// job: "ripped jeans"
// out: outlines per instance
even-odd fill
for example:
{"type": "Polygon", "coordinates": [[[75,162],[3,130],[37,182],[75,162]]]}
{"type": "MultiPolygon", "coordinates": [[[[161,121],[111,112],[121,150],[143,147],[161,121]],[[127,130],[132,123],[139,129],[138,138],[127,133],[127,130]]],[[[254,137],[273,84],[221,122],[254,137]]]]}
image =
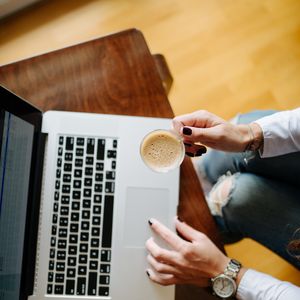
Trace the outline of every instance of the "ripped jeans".
{"type": "MultiPolygon", "coordinates": [[[[293,153],[271,158],[260,158],[259,154],[254,152],[236,153],[230,153],[213,150],[211,150],[200,159],[198,172],[204,171],[206,177],[212,184],[216,184],[219,178],[223,175],[229,172],[232,176],[232,182],[226,204],[221,209],[221,213],[214,216],[221,233],[224,243],[233,243],[247,237],[257,241],[276,253],[299,269],[300,269],[300,260],[289,254],[287,250],[287,246],[290,241],[294,239],[300,239],[300,231],[296,232],[300,227],[300,152],[293,153]]],[[[236,123],[249,123],[264,116],[276,112],[274,111],[256,111],[237,116],[236,123]]]]}

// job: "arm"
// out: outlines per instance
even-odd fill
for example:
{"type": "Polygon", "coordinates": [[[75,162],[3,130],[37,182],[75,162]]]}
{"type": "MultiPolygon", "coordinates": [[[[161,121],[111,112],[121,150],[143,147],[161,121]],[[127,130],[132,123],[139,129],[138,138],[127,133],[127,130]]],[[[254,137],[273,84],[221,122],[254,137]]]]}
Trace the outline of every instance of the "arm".
{"type": "MultiPolygon", "coordinates": [[[[204,234],[194,229],[185,223],[175,219],[176,229],[183,238],[178,236],[162,224],[153,218],[149,222],[153,231],[157,234],[168,244],[169,248],[167,249],[160,247],[151,237],[146,243],[146,247],[149,252],[147,259],[150,267],[147,271],[149,278],[155,282],[162,285],[181,284],[192,284],[204,287],[210,285],[210,279],[222,273],[226,267],[230,259],[214,245],[210,239],[204,234]]],[[[300,289],[288,283],[282,282],[272,277],[243,267],[238,274],[236,282],[238,286],[237,297],[240,300],[283,300],[287,299],[292,300],[300,299],[300,289]]]]}
{"type": "Polygon", "coordinates": [[[284,299],[295,300],[300,299],[300,288],[290,283],[281,281],[276,279],[270,276],[250,269],[246,271],[239,284],[236,296],[238,300],[286,300],[284,299]]]}
{"type": "Polygon", "coordinates": [[[202,110],[189,114],[180,116],[173,119],[173,127],[183,136],[187,152],[196,153],[199,148],[198,142],[214,149],[232,152],[241,152],[247,150],[260,150],[261,157],[269,157],[299,151],[300,149],[300,108],[290,111],[283,111],[260,119],[250,124],[240,124],[236,125],[226,121],[209,112],[202,110]]]}
{"type": "Polygon", "coordinates": [[[263,150],[261,154],[262,157],[269,157],[276,156],[298,151],[300,150],[300,108],[294,110],[286,111],[279,112],[269,116],[267,116],[254,122],[259,125],[262,130],[263,134],[264,142],[263,150]]]}

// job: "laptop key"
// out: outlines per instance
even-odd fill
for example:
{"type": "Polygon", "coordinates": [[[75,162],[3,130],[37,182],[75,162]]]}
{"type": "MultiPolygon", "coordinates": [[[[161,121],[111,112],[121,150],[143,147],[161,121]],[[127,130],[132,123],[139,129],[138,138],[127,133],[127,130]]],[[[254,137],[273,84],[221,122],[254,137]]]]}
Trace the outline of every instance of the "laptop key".
{"type": "Polygon", "coordinates": [[[83,159],[75,159],[75,167],[82,167],[83,165],[83,159]]]}
{"type": "Polygon", "coordinates": [[[65,163],[64,166],[64,171],[67,172],[71,172],[72,170],[72,164],[68,163],[65,163]]]}
{"type": "Polygon", "coordinates": [[[70,279],[66,280],[66,294],[69,295],[74,295],[75,291],[75,280],[71,280],[70,279]]]}
{"type": "Polygon", "coordinates": [[[107,158],[114,158],[115,159],[117,155],[117,152],[114,150],[108,150],[107,153],[107,158]]]}
{"type": "Polygon", "coordinates": [[[64,274],[60,273],[57,273],[55,276],[55,282],[58,283],[63,283],[64,281],[64,274]]]}
{"type": "Polygon", "coordinates": [[[103,139],[98,139],[97,144],[97,160],[104,160],[105,146],[105,140],[103,139]]]}
{"type": "Polygon", "coordinates": [[[77,138],[77,145],[80,146],[84,146],[84,138],[77,138]]]}
{"type": "Polygon", "coordinates": [[[74,144],[74,138],[72,137],[67,137],[66,140],[66,150],[73,150],[74,144]]]}
{"type": "Polygon", "coordinates": [[[63,285],[55,285],[54,292],[56,294],[63,294],[63,285]]]}
{"type": "Polygon", "coordinates": [[[108,193],[114,193],[115,187],[114,182],[109,181],[105,183],[105,192],[108,193]]]}
{"type": "Polygon", "coordinates": [[[82,157],[84,155],[84,151],[83,148],[76,148],[76,156],[82,157]]]}
{"type": "Polygon", "coordinates": [[[52,235],[56,235],[57,231],[57,226],[54,225],[53,224],[52,229],[51,233],[52,231],[52,235]]]}
{"type": "Polygon", "coordinates": [[[54,261],[52,260],[49,261],[49,265],[48,269],[50,270],[54,270],[54,261]]]}
{"type": "Polygon", "coordinates": [[[77,295],[85,295],[86,291],[86,279],[87,278],[79,277],[77,279],[77,295]]]}
{"type": "MultiPolygon", "coordinates": [[[[96,164],[96,171],[103,171],[104,169],[104,163],[98,162],[96,164]]],[[[104,154],[103,155],[104,157],[104,154]]]]}
{"type": "Polygon", "coordinates": [[[113,140],[113,148],[117,148],[118,141],[117,140],[113,140]]]}
{"type": "Polygon", "coordinates": [[[88,295],[96,295],[97,283],[97,273],[95,272],[89,272],[88,287],[88,295]]]}
{"type": "Polygon", "coordinates": [[[49,272],[48,275],[48,282],[53,282],[54,274],[53,272],[49,272]]]}
{"type": "Polygon", "coordinates": [[[107,171],[106,174],[106,179],[109,180],[114,180],[115,178],[115,172],[113,171],[107,171]]]}
{"type": "Polygon", "coordinates": [[[53,285],[52,284],[48,284],[47,287],[47,294],[52,294],[53,290],[53,285]]]}
{"type": "Polygon", "coordinates": [[[102,250],[101,253],[101,261],[104,262],[110,262],[111,258],[111,251],[109,250],[102,250]]]}
{"type": "Polygon", "coordinates": [[[113,209],[114,197],[110,195],[106,195],[105,197],[104,206],[104,212],[103,227],[102,246],[104,248],[110,248],[111,246],[112,233],[113,213],[113,209]]]}
{"type": "Polygon", "coordinates": [[[110,273],[110,265],[108,264],[101,264],[100,267],[100,273],[110,273]]]}
{"type": "Polygon", "coordinates": [[[62,137],[61,135],[59,138],[59,145],[63,145],[64,139],[63,135],[62,137]]]}
{"type": "Polygon", "coordinates": [[[102,285],[109,285],[110,281],[110,277],[107,275],[101,275],[99,279],[99,283],[102,285]]]}
{"type": "Polygon", "coordinates": [[[100,286],[99,288],[99,292],[98,295],[101,296],[108,296],[109,294],[109,287],[100,286]]]}
{"type": "Polygon", "coordinates": [[[95,139],[89,138],[87,140],[87,154],[94,154],[95,143],[95,139]]]}
{"type": "Polygon", "coordinates": [[[75,278],[76,271],[75,268],[68,268],[67,271],[67,277],[70,278],[75,278]]]}
{"type": "Polygon", "coordinates": [[[90,260],[89,265],[90,270],[97,270],[98,268],[98,261],[91,261],[90,260]]]}
{"type": "MultiPolygon", "coordinates": [[[[68,257],[68,266],[75,266],[76,264],[76,262],[77,258],[75,257],[68,257]]],[[[68,268],[67,272],[69,270],[68,268]]]]}

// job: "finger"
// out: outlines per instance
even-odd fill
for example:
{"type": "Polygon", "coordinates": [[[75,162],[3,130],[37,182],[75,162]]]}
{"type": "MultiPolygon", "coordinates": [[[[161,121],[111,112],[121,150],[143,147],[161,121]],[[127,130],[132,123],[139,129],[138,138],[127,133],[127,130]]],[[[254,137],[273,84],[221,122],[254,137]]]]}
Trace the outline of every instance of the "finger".
{"type": "Polygon", "coordinates": [[[176,250],[180,249],[184,241],[168,228],[158,221],[152,218],[151,217],[149,224],[151,223],[151,227],[154,232],[155,232],[172,248],[176,250]]]}
{"type": "Polygon", "coordinates": [[[154,270],[158,273],[165,274],[181,275],[183,273],[178,270],[178,269],[171,265],[163,263],[158,261],[150,254],[147,256],[147,260],[149,264],[152,268],[154,270]]]}
{"type": "Polygon", "coordinates": [[[185,151],[186,155],[190,156],[191,157],[196,157],[200,156],[205,153],[207,152],[207,148],[205,146],[192,143],[193,142],[187,141],[189,142],[184,142],[185,147],[185,151]]]}
{"type": "Polygon", "coordinates": [[[179,221],[178,218],[175,221],[175,225],[178,232],[187,240],[192,242],[198,240],[200,235],[204,234],[196,230],[184,222],[179,221]]]}
{"type": "Polygon", "coordinates": [[[156,283],[166,286],[168,285],[177,284],[178,282],[178,280],[174,275],[170,274],[161,274],[157,273],[150,269],[146,269],[148,270],[146,272],[149,278],[156,283]]]}
{"type": "Polygon", "coordinates": [[[217,126],[209,128],[205,128],[189,127],[185,126],[181,128],[181,134],[184,138],[184,140],[188,140],[192,142],[195,142],[203,144],[207,146],[209,146],[213,143],[214,143],[220,139],[220,134],[222,134],[221,130],[222,129],[217,126]]]}
{"type": "Polygon", "coordinates": [[[192,113],[179,116],[174,118],[173,120],[173,124],[175,123],[178,128],[179,124],[181,124],[180,128],[181,127],[183,126],[194,127],[199,127],[204,128],[213,126],[222,122],[224,122],[224,120],[217,116],[205,110],[199,110],[192,113]]]}
{"type": "Polygon", "coordinates": [[[157,261],[166,263],[172,265],[174,265],[178,258],[176,254],[176,252],[165,249],[160,247],[155,243],[153,238],[152,237],[146,241],[146,248],[149,252],[157,261]]]}

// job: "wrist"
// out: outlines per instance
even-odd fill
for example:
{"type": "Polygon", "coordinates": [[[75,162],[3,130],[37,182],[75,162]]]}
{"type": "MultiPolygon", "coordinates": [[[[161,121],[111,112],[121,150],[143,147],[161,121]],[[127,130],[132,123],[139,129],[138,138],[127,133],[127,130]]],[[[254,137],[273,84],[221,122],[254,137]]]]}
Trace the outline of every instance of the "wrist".
{"type": "Polygon", "coordinates": [[[261,128],[258,124],[254,122],[254,123],[238,125],[243,138],[242,139],[242,143],[243,151],[253,151],[262,150],[263,148],[263,132],[261,128]]]}

